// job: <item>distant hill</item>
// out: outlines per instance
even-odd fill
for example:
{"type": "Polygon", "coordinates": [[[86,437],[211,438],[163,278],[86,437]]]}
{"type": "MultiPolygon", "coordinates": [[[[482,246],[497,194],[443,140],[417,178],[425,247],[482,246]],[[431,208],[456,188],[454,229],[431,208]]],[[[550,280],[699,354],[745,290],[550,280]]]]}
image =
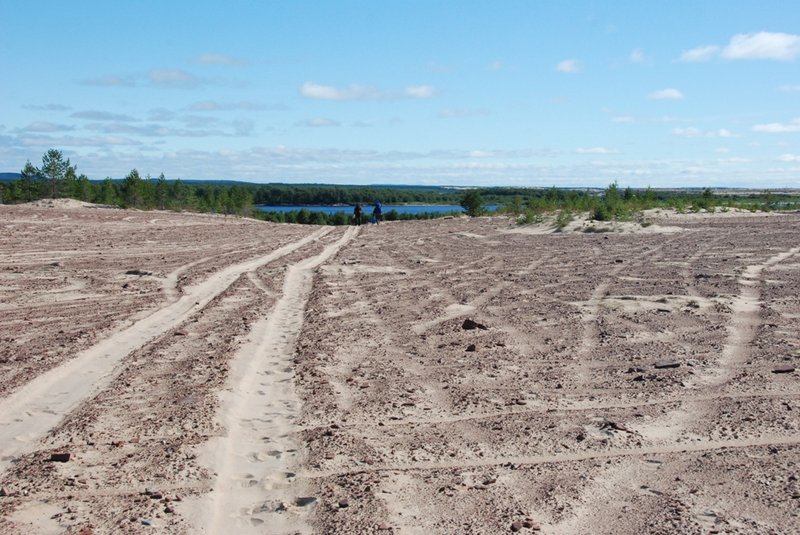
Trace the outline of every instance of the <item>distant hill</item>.
{"type": "Polygon", "coordinates": [[[0,173],[0,182],[9,182],[17,180],[21,177],[19,173],[0,173]]]}

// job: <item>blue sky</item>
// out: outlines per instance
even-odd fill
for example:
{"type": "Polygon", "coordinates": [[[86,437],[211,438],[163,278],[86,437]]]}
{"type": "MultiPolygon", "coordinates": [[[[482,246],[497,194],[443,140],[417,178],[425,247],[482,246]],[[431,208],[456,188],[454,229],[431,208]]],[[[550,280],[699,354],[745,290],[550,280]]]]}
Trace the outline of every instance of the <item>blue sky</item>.
{"type": "Polygon", "coordinates": [[[19,171],[28,159],[37,165],[47,148],[59,148],[91,178],[122,177],[135,167],[143,174],[165,173],[169,178],[222,178],[264,182],[390,183],[463,185],[604,186],[616,180],[621,186],[707,186],[800,187],[800,3],[792,1],[549,2],[531,1],[304,1],[150,2],[0,0],[0,171],[19,171]]]}

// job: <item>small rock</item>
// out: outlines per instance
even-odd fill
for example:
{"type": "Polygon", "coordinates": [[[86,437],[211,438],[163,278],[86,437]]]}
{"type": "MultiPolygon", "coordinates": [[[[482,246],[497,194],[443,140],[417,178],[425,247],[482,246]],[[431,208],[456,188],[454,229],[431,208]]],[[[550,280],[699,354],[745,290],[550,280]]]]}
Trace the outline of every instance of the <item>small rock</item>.
{"type": "Polygon", "coordinates": [[[342,499],[338,501],[338,507],[341,508],[345,508],[349,507],[349,501],[346,499],[342,499]]]}
{"type": "Polygon", "coordinates": [[[522,523],[523,527],[537,531],[541,530],[541,528],[540,524],[531,519],[527,519],[522,523]]]}
{"type": "Polygon", "coordinates": [[[1,488],[0,489],[0,497],[4,497],[9,495],[8,494],[7,490],[3,487],[1,488]]]}
{"type": "Polygon", "coordinates": [[[152,526],[153,524],[152,520],[144,518],[142,520],[141,518],[141,523],[146,526],[152,526]]]}
{"type": "Polygon", "coordinates": [[[467,352],[475,352],[476,350],[476,345],[474,344],[469,344],[466,349],[467,352]]]}
{"type": "Polygon", "coordinates": [[[188,336],[188,331],[184,330],[179,330],[174,333],[175,336],[188,336]]]}
{"type": "Polygon", "coordinates": [[[662,369],[677,368],[680,366],[680,362],[674,361],[659,361],[655,363],[654,367],[657,369],[662,369]]]}
{"type": "Polygon", "coordinates": [[[68,462],[72,455],[68,452],[62,452],[60,453],[52,453],[49,460],[52,462],[68,462]]]}
{"type": "Polygon", "coordinates": [[[485,330],[489,329],[485,325],[478,323],[471,319],[465,319],[462,325],[462,329],[467,330],[473,330],[478,329],[485,330]]]}
{"type": "Polygon", "coordinates": [[[164,511],[165,513],[170,514],[174,512],[174,510],[172,507],[168,506],[164,508],[164,511]]]}
{"type": "Polygon", "coordinates": [[[295,500],[295,505],[302,507],[309,505],[315,502],[317,498],[313,497],[297,497],[295,500]]]}
{"type": "Polygon", "coordinates": [[[520,521],[515,521],[511,524],[510,528],[512,532],[516,532],[520,531],[523,527],[523,523],[520,521]]]}
{"type": "Polygon", "coordinates": [[[378,530],[391,530],[392,528],[390,524],[386,522],[382,522],[377,525],[378,530]]]}
{"type": "Polygon", "coordinates": [[[790,365],[782,365],[777,367],[772,370],[772,373],[779,374],[787,373],[791,373],[795,371],[795,367],[790,365]]]}

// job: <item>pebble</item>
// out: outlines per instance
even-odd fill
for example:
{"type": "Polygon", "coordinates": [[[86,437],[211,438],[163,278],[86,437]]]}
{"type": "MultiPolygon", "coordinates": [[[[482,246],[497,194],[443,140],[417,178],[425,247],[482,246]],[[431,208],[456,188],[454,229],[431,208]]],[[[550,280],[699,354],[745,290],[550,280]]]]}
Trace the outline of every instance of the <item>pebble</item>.
{"type": "Polygon", "coordinates": [[[680,362],[674,361],[657,361],[654,366],[656,369],[660,369],[677,368],[680,366],[680,362]]]}
{"type": "Polygon", "coordinates": [[[474,344],[469,344],[466,349],[467,352],[475,352],[476,350],[476,345],[474,344]]]}
{"type": "Polygon", "coordinates": [[[3,487],[1,488],[0,489],[0,497],[4,497],[9,495],[8,494],[7,490],[3,487]]]}
{"type": "Polygon", "coordinates": [[[378,530],[391,530],[392,528],[390,524],[386,522],[382,522],[377,526],[378,530]]]}
{"type": "Polygon", "coordinates": [[[342,499],[338,501],[338,504],[339,508],[345,508],[349,507],[349,501],[346,499],[342,499]]]}
{"type": "Polygon", "coordinates": [[[783,365],[777,367],[772,370],[772,373],[778,374],[787,373],[791,373],[795,371],[795,367],[790,365],[783,365]]]}
{"type": "Polygon", "coordinates": [[[52,453],[49,460],[53,462],[68,462],[72,455],[68,452],[61,452],[59,453],[52,453]]]}
{"type": "Polygon", "coordinates": [[[512,532],[516,532],[520,531],[523,527],[523,523],[520,521],[515,521],[511,524],[510,528],[512,532]]]}

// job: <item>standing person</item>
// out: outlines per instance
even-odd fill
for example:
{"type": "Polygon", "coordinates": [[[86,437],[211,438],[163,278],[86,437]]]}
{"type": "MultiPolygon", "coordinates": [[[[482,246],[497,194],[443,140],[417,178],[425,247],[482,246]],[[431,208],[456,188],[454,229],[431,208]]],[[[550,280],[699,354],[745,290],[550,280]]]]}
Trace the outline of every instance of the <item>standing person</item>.
{"type": "Polygon", "coordinates": [[[362,208],[360,203],[356,203],[353,214],[353,224],[357,226],[361,224],[362,214],[362,208]]]}
{"type": "Polygon", "coordinates": [[[377,224],[381,221],[382,217],[382,207],[380,202],[376,202],[375,201],[372,215],[373,221],[376,225],[377,224]]]}

